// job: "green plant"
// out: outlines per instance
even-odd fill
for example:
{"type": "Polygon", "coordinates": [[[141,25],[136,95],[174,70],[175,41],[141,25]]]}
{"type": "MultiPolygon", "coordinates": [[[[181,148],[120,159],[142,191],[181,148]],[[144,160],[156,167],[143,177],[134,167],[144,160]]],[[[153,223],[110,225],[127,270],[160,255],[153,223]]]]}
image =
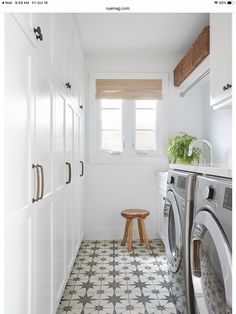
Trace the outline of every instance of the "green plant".
{"type": "Polygon", "coordinates": [[[193,161],[199,161],[200,159],[201,150],[198,148],[193,148],[193,152],[191,156],[188,156],[188,152],[190,143],[195,140],[197,140],[198,139],[194,136],[188,135],[189,134],[185,134],[183,135],[179,135],[173,138],[168,142],[167,153],[169,157],[169,159],[171,163],[175,163],[177,161],[183,163],[190,163],[193,161]]]}

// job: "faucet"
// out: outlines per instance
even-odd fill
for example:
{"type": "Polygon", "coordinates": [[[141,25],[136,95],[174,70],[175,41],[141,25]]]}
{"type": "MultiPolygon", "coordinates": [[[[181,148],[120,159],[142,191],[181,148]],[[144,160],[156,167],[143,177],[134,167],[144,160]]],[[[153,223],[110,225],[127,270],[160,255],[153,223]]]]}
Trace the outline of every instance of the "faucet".
{"type": "Polygon", "coordinates": [[[189,146],[188,156],[191,156],[193,152],[193,147],[198,143],[204,143],[208,146],[210,154],[210,165],[212,165],[212,159],[213,161],[212,157],[213,159],[212,155],[213,157],[212,150],[212,146],[210,142],[206,140],[202,139],[198,139],[200,140],[196,140],[192,142],[191,143],[189,146]]]}

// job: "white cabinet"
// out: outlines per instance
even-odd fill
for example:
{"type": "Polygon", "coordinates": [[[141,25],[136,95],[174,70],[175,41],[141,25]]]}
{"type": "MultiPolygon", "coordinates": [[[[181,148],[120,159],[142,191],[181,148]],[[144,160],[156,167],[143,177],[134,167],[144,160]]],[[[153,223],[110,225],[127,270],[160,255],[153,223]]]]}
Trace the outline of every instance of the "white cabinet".
{"type": "Polygon", "coordinates": [[[32,15],[32,31],[34,32],[35,40],[36,41],[35,45],[38,51],[42,58],[44,58],[44,63],[46,60],[48,64],[52,62],[52,14],[50,13],[35,13],[33,14],[32,15]],[[40,28],[40,32],[35,31],[38,29],[39,28],[40,28]],[[40,39],[40,35],[41,33],[42,37],[40,39]],[[38,39],[36,38],[39,37],[38,39]]]}
{"type": "Polygon", "coordinates": [[[33,157],[33,164],[38,164],[40,169],[41,185],[40,197],[43,197],[51,193],[52,193],[52,131],[52,118],[51,114],[52,110],[52,105],[51,84],[44,74],[42,74],[39,68],[35,64],[34,73],[34,94],[32,122],[33,141],[32,145],[33,149],[32,151],[33,157]]]}
{"type": "Polygon", "coordinates": [[[210,77],[210,103],[214,110],[216,109],[232,105],[232,14],[226,13],[211,13],[210,16],[210,70],[211,68],[210,77]]]}
{"type": "Polygon", "coordinates": [[[23,30],[26,35],[29,39],[34,47],[36,48],[38,53],[44,58],[44,62],[50,63],[52,59],[52,13],[14,13],[14,17],[23,30]]]}
{"type": "Polygon", "coordinates": [[[32,56],[30,47],[24,39],[20,37],[21,32],[14,28],[14,23],[10,25],[6,14],[6,24],[7,26],[5,34],[7,38],[5,52],[5,114],[4,118],[5,140],[5,182],[5,252],[4,256],[5,272],[5,314],[32,314],[32,296],[32,242],[33,238],[32,227],[32,221],[33,213],[30,209],[31,199],[31,190],[30,177],[31,173],[29,149],[30,145],[30,95],[31,97],[30,84],[31,84],[29,74],[31,70],[32,56]]]}
{"type": "Polygon", "coordinates": [[[157,175],[157,223],[158,233],[160,237],[160,238],[164,243],[165,237],[164,226],[163,222],[164,208],[166,192],[167,184],[167,180],[168,172],[159,172],[157,175]]]}
{"type": "Polygon", "coordinates": [[[65,33],[66,28],[65,27],[66,23],[65,18],[65,14],[57,13],[59,14],[53,14],[52,21],[52,41],[53,45],[52,52],[52,57],[53,71],[55,76],[58,81],[59,85],[62,89],[65,89],[65,70],[66,66],[65,47],[66,36],[65,33]]]}
{"type": "Polygon", "coordinates": [[[6,202],[5,214],[8,216],[26,208],[31,202],[30,196],[31,194],[30,189],[29,176],[30,172],[28,166],[30,161],[30,157],[28,153],[30,145],[30,136],[29,132],[30,126],[30,99],[31,95],[30,86],[31,83],[29,74],[32,64],[32,55],[30,49],[27,49],[27,41],[23,42],[19,36],[20,32],[17,33],[9,27],[6,31],[6,35],[8,39],[6,42],[5,57],[5,102],[8,106],[5,106],[5,167],[7,175],[5,178],[6,202]]]}
{"type": "Polygon", "coordinates": [[[33,227],[35,239],[34,242],[34,254],[35,258],[34,267],[34,285],[35,289],[34,294],[34,314],[52,313],[52,301],[53,303],[52,292],[53,276],[52,267],[53,249],[52,232],[52,207],[53,205],[50,197],[46,197],[46,198],[38,202],[34,209],[35,210],[34,229],[33,227]]]}
{"type": "Polygon", "coordinates": [[[54,140],[53,138],[54,144],[53,156],[54,164],[54,189],[57,191],[64,187],[65,181],[65,128],[65,105],[66,101],[62,94],[57,91],[55,91],[53,111],[54,121],[54,140]]]}
{"type": "MultiPolygon", "coordinates": [[[[81,218],[83,211],[82,199],[83,181],[81,175],[81,158],[83,130],[81,126],[81,113],[73,95],[67,91],[61,80],[65,78],[65,70],[68,62],[68,72],[79,81],[74,72],[72,58],[80,69],[81,57],[76,58],[75,38],[70,39],[71,49],[69,60],[64,59],[63,69],[56,71],[54,65],[60,66],[60,47],[66,42],[65,33],[60,44],[59,35],[56,42],[52,40],[52,21],[62,21],[66,24],[71,15],[60,15],[60,19],[54,19],[54,14],[6,14],[5,25],[5,99],[4,118],[5,140],[5,162],[6,176],[4,180],[6,193],[5,198],[5,248],[5,314],[51,314],[55,313],[64,289],[73,262],[80,244],[82,231],[81,218]],[[32,35],[32,26],[39,26],[44,34],[43,41],[37,41],[32,35]],[[57,49],[57,54],[52,53],[57,49]],[[14,294],[14,302],[11,301],[14,294]]],[[[74,34],[71,22],[68,27],[68,33],[74,34]]],[[[78,71],[78,78],[82,75],[78,71]]]]}

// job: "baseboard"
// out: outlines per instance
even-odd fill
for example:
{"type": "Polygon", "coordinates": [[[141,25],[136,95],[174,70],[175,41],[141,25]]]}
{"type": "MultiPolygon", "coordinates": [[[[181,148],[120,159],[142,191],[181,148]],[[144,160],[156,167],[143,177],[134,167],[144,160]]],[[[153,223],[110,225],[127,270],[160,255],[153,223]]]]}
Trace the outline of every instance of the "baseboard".
{"type": "MultiPolygon", "coordinates": [[[[112,228],[100,229],[92,228],[94,229],[86,230],[84,239],[87,240],[119,240],[123,238],[124,229],[118,229],[112,228]]],[[[154,228],[149,228],[147,231],[149,239],[157,239],[160,237],[159,236],[156,229],[154,228]]],[[[139,237],[138,231],[136,230],[134,230],[133,235],[133,239],[138,239],[139,237]]]]}

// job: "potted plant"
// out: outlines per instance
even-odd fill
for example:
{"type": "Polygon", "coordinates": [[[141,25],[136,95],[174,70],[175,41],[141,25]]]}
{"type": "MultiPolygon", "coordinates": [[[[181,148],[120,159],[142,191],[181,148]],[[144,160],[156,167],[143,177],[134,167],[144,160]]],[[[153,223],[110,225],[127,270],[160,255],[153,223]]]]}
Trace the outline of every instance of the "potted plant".
{"type": "Polygon", "coordinates": [[[199,163],[201,150],[198,148],[193,148],[193,152],[191,156],[188,156],[188,152],[190,143],[195,140],[197,140],[198,139],[194,136],[188,135],[189,134],[185,134],[183,135],[179,135],[171,139],[168,143],[167,152],[169,158],[169,162],[174,163],[191,164],[192,161],[197,161],[199,163]]]}

